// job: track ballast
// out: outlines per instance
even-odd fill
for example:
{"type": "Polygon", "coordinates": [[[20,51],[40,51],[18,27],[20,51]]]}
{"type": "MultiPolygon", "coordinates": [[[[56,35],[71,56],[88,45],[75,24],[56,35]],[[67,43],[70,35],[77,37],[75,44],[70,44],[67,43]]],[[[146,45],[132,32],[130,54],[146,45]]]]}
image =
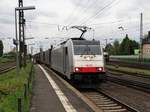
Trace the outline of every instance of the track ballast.
{"type": "Polygon", "coordinates": [[[119,101],[111,96],[108,95],[100,90],[84,90],[80,92],[93,102],[96,106],[100,108],[105,112],[137,112],[139,111],[131,107],[126,104],[119,101]]]}

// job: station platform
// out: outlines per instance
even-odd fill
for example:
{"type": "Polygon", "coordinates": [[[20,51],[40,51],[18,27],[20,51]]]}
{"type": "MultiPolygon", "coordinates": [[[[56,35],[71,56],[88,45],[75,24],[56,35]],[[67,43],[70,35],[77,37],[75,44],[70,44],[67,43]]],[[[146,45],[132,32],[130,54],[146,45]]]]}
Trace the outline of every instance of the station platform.
{"type": "Polygon", "coordinates": [[[30,112],[94,112],[92,108],[91,108],[82,100],[71,90],[63,84],[63,82],[54,75],[52,71],[46,69],[40,65],[35,65],[35,79],[33,87],[33,96],[31,101],[30,112]]]}

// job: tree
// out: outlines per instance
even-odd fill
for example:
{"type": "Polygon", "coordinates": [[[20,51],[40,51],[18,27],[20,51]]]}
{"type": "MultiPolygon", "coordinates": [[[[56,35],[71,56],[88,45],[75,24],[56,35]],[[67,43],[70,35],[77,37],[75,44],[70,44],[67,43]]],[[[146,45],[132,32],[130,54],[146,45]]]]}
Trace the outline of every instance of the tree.
{"type": "Polygon", "coordinates": [[[126,35],[126,36],[121,43],[120,46],[119,50],[121,55],[133,55],[134,53],[134,49],[138,49],[139,45],[135,40],[130,40],[127,34],[126,35]]]}
{"type": "Polygon", "coordinates": [[[106,48],[105,46],[105,51],[106,51],[111,55],[134,55],[134,50],[139,48],[139,43],[134,40],[130,40],[128,36],[128,35],[127,33],[124,39],[123,39],[121,43],[120,44],[118,40],[115,40],[113,44],[114,45],[108,44],[107,44],[106,48]]]}
{"type": "Polygon", "coordinates": [[[110,55],[113,54],[113,46],[111,44],[107,44],[105,48],[105,51],[109,53],[110,55]]]}
{"type": "Polygon", "coordinates": [[[121,43],[120,46],[119,50],[121,55],[129,55],[130,53],[130,39],[128,38],[128,34],[126,34],[126,36],[121,43]]]}
{"type": "Polygon", "coordinates": [[[114,55],[119,55],[120,54],[119,49],[120,45],[118,40],[115,40],[113,44],[113,51],[112,51],[114,55]]]}
{"type": "Polygon", "coordinates": [[[3,43],[1,39],[0,42],[0,58],[3,54],[3,43]]]}
{"type": "Polygon", "coordinates": [[[131,40],[130,43],[130,55],[133,55],[134,54],[134,50],[139,48],[139,43],[134,40],[131,40]]]}

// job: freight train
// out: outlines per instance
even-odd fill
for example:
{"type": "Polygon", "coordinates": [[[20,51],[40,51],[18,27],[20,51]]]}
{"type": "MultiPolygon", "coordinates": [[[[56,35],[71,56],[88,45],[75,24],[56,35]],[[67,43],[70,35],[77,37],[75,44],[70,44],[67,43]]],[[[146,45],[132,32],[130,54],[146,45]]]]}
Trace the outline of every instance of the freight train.
{"type": "Polygon", "coordinates": [[[50,49],[44,52],[42,51],[34,56],[37,62],[43,63],[47,65],[52,69],[61,74],[71,81],[71,82],[76,83],[80,86],[87,87],[97,87],[105,78],[105,67],[104,60],[103,51],[100,46],[100,42],[95,40],[88,40],[81,38],[70,38],[62,43],[56,47],[50,49]]]}

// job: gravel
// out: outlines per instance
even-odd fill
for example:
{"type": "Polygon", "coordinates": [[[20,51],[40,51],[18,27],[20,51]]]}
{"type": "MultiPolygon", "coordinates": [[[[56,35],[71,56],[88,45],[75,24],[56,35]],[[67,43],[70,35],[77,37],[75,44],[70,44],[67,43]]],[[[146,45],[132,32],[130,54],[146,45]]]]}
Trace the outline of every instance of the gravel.
{"type": "Polygon", "coordinates": [[[102,83],[100,87],[101,89],[102,90],[109,94],[110,95],[114,97],[120,101],[125,103],[140,111],[141,112],[150,112],[150,94],[148,93],[144,93],[146,92],[139,91],[135,89],[134,89],[124,86],[110,82],[104,82],[106,83],[102,83]]]}

